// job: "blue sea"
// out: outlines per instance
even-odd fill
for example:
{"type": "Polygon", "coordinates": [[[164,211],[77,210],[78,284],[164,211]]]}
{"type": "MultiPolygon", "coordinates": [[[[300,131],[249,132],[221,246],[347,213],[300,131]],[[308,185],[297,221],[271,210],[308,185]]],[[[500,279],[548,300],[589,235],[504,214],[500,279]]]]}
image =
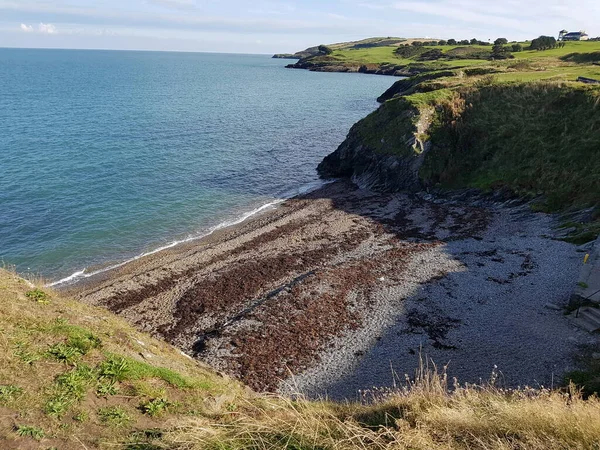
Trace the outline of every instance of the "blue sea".
{"type": "Polygon", "coordinates": [[[72,280],[173,244],[205,235],[215,229],[237,221],[277,201],[318,186],[317,163],[341,143],[352,124],[377,108],[375,98],[394,82],[394,78],[361,74],[317,73],[283,68],[290,61],[273,59],[264,55],[9,49],[0,49],[0,260],[20,272],[38,275],[51,281],[72,280]]]}

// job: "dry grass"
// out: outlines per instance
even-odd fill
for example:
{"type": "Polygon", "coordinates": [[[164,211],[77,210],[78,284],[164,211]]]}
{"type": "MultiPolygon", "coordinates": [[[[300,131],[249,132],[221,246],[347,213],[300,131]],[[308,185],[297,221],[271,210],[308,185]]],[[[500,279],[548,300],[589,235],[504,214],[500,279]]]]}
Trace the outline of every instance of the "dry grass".
{"type": "Polygon", "coordinates": [[[422,366],[416,377],[403,388],[394,391],[373,393],[372,404],[336,404],[328,402],[312,402],[302,398],[296,400],[274,397],[240,406],[239,410],[222,415],[212,420],[190,420],[178,426],[164,437],[164,443],[170,448],[190,450],[211,449],[227,450],[316,449],[344,450],[349,449],[498,449],[600,449],[600,402],[595,397],[584,401],[573,388],[565,391],[531,390],[505,391],[494,387],[456,386],[449,391],[445,374],[422,366]]]}

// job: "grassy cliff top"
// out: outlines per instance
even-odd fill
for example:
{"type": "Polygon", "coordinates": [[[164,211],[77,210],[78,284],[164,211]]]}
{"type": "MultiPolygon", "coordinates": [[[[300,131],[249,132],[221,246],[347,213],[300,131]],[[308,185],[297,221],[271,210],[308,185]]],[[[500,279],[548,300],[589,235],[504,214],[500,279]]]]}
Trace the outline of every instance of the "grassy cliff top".
{"type": "MultiPolygon", "coordinates": [[[[300,61],[316,65],[355,68],[364,67],[371,69],[379,67],[392,68],[400,72],[417,73],[440,70],[469,69],[491,65],[512,73],[504,76],[506,80],[518,79],[523,81],[554,78],[575,79],[580,76],[600,79],[600,41],[564,42],[565,46],[543,51],[529,50],[530,42],[513,43],[521,45],[522,51],[510,52],[511,58],[490,60],[492,46],[474,45],[464,46],[458,45],[430,46],[414,48],[406,52],[397,52],[411,39],[399,44],[368,47],[342,47],[330,46],[332,53],[327,55],[314,54],[300,61]],[[426,56],[425,52],[440,51],[431,59],[426,56]]],[[[507,48],[513,45],[507,44],[507,48]]]]}
{"type": "Polygon", "coordinates": [[[124,321],[104,310],[62,298],[52,291],[39,288],[7,271],[0,269],[0,346],[0,438],[0,448],[95,448],[120,442],[134,448],[161,433],[170,420],[179,420],[196,415],[209,415],[249,395],[248,391],[238,383],[219,375],[168,345],[135,330],[124,321]]]}
{"type": "Polygon", "coordinates": [[[409,159],[421,155],[424,162],[418,176],[426,186],[452,189],[469,187],[486,190],[507,189],[518,195],[534,199],[539,210],[551,212],[576,211],[591,208],[585,215],[585,222],[566,220],[565,228],[576,228],[571,239],[577,243],[587,242],[600,232],[600,98],[600,84],[590,84],[578,81],[579,77],[600,80],[600,41],[568,42],[562,47],[543,51],[531,50],[512,52],[513,59],[439,59],[432,61],[418,61],[422,54],[436,48],[443,54],[460,55],[465,52],[491,51],[490,46],[465,46],[401,47],[409,54],[417,52],[413,58],[398,58],[393,47],[352,50],[335,50],[329,56],[353,64],[370,62],[384,65],[395,59],[394,64],[419,64],[418,74],[399,80],[378,99],[383,105],[353,127],[348,141],[365,145],[367,151],[409,159]],[[422,155],[424,147],[432,150],[422,155]]]}

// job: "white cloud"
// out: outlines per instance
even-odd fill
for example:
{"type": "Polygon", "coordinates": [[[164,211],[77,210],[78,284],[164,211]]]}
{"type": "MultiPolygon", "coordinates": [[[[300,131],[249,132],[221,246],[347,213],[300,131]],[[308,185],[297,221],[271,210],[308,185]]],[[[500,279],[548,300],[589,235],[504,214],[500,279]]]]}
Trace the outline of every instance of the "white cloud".
{"type": "Polygon", "coordinates": [[[52,24],[48,24],[40,23],[38,27],[38,31],[43,34],[56,34],[57,32],[56,26],[52,24]]]}
{"type": "Polygon", "coordinates": [[[32,25],[28,25],[21,22],[20,29],[24,32],[28,33],[51,34],[57,34],[57,29],[55,25],[51,24],[39,23],[36,29],[32,25]]]}

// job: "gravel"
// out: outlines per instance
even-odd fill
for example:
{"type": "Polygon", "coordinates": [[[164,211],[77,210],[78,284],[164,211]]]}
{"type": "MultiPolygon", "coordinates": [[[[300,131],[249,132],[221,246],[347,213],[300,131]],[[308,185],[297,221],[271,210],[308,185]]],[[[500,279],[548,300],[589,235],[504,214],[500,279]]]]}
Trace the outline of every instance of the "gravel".
{"type": "MultiPolygon", "coordinates": [[[[365,319],[364,327],[336,338],[314,366],[281,384],[280,391],[287,394],[300,392],[312,397],[327,397],[333,399],[357,399],[360,391],[381,387],[390,387],[396,382],[404,382],[405,374],[414,375],[420,357],[446,367],[450,377],[456,377],[460,383],[484,383],[497,371],[500,386],[550,387],[561,382],[565,371],[572,369],[572,358],[579,346],[593,341],[592,336],[574,327],[561,309],[546,307],[550,304],[561,307],[566,305],[576,282],[582,257],[576,246],[552,238],[552,218],[548,215],[531,213],[526,206],[512,206],[495,205],[490,207],[491,219],[488,228],[478,236],[448,241],[410,263],[409,276],[379,290],[375,306],[365,319]],[[421,285],[419,281],[432,279],[432,271],[446,272],[446,277],[421,285]]],[[[423,212],[415,207],[412,217],[423,221],[423,212]]]]}

